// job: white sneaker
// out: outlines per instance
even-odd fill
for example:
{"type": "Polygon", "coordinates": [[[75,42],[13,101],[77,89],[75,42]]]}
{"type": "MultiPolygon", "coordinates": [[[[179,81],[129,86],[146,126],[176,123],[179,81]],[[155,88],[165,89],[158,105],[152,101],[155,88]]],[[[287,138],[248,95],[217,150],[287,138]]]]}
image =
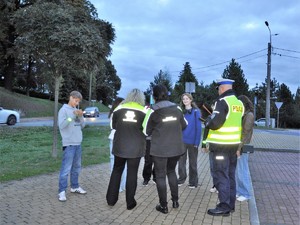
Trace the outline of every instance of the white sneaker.
{"type": "Polygon", "coordinates": [[[216,187],[213,186],[209,191],[212,193],[218,193],[218,189],[217,191],[216,187]]]}
{"type": "Polygon", "coordinates": [[[63,191],[59,193],[58,196],[59,201],[63,201],[61,202],[66,201],[66,195],[65,191],[63,191]]]}
{"type": "Polygon", "coordinates": [[[72,187],[71,190],[70,189],[71,193],[85,194],[88,193],[80,187],[73,189],[72,187]]]}
{"type": "Polygon", "coordinates": [[[244,201],[248,200],[249,199],[243,196],[240,196],[236,199],[241,202],[244,201]]]}

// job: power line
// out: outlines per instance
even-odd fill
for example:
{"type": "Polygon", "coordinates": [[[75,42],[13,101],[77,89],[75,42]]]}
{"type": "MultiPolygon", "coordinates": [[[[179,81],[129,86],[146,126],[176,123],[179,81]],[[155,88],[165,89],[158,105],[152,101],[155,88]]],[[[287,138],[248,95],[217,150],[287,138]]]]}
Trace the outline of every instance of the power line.
{"type": "Polygon", "coordinates": [[[296,53],[300,53],[299,51],[291,50],[285,49],[274,47],[272,48],[277,49],[284,51],[292,52],[296,53]]]}
{"type": "MultiPolygon", "coordinates": [[[[230,62],[232,61],[230,60],[224,62],[213,64],[211,65],[198,68],[194,68],[193,70],[202,69],[211,67],[223,64],[230,62]]],[[[246,55],[236,58],[234,59],[240,59],[253,55],[266,50],[266,48],[246,55]]]]}
{"type": "Polygon", "coordinates": [[[275,55],[284,56],[282,57],[287,57],[291,58],[300,59],[300,57],[292,56],[282,54],[278,53],[272,53],[275,55]]]}

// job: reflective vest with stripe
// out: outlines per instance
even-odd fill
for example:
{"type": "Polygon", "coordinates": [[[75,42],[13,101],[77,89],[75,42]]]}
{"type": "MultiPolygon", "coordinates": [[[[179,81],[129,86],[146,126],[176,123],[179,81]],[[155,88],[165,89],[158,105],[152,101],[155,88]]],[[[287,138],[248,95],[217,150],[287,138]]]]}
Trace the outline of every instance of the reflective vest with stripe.
{"type": "Polygon", "coordinates": [[[229,109],[227,115],[226,120],[222,127],[217,130],[209,130],[208,136],[207,137],[206,142],[210,143],[223,144],[238,144],[241,142],[242,122],[242,117],[244,113],[244,107],[241,101],[240,101],[234,96],[228,96],[223,98],[227,104],[229,109]]]}

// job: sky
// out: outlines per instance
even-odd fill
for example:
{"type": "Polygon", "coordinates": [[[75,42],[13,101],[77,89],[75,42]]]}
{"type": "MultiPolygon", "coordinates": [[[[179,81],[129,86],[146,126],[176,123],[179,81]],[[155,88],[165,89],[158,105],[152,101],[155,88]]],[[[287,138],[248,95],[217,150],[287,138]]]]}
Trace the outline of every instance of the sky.
{"type": "Polygon", "coordinates": [[[249,1],[237,0],[128,0],[89,0],[97,9],[99,18],[110,22],[115,29],[116,37],[110,59],[123,83],[118,95],[124,98],[131,89],[138,88],[145,92],[160,70],[169,72],[174,85],[177,81],[185,63],[189,62],[193,73],[198,81],[208,85],[221,76],[233,57],[240,64],[250,88],[254,88],[256,84],[260,85],[265,81],[267,74],[267,48],[271,38],[272,47],[271,64],[271,79],[275,78],[280,84],[285,83],[294,95],[300,84],[300,12],[300,0],[255,0],[249,1]],[[265,24],[268,20],[270,31],[265,24]]]}

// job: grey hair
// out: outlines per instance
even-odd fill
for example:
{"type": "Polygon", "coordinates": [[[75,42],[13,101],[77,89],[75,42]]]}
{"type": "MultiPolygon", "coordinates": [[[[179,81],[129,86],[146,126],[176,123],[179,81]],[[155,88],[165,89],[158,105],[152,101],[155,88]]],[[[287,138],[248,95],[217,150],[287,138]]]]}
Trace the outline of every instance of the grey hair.
{"type": "Polygon", "coordinates": [[[80,92],[76,91],[72,91],[70,94],[71,97],[80,99],[81,100],[82,100],[82,96],[80,92]]]}
{"type": "Polygon", "coordinates": [[[124,103],[131,102],[135,102],[143,106],[145,105],[145,97],[144,93],[140,90],[135,88],[136,89],[131,90],[127,95],[127,96],[124,101],[124,103]]]}

